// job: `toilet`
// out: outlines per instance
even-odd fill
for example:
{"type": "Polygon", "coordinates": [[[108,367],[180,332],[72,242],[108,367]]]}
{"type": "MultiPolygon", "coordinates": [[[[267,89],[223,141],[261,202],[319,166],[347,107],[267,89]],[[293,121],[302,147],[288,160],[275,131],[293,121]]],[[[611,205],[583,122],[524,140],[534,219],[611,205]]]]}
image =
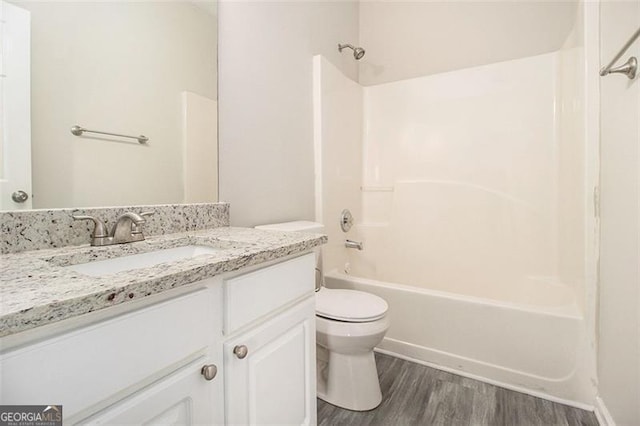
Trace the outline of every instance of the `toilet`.
{"type": "Polygon", "coordinates": [[[361,411],[373,409],[379,405],[382,399],[373,350],[382,340],[389,327],[389,321],[386,315],[388,305],[382,298],[365,292],[343,289],[330,289],[322,287],[316,294],[316,327],[317,387],[318,397],[334,405],[352,410],[361,411]]]}
{"type": "MultiPolygon", "coordinates": [[[[316,348],[317,370],[317,394],[319,398],[333,405],[351,410],[360,411],[370,410],[378,406],[382,399],[373,350],[382,340],[389,327],[389,320],[387,316],[388,305],[384,299],[366,292],[344,289],[332,289],[321,287],[316,293],[316,348]]],[[[256,229],[321,233],[325,230],[322,224],[305,221],[256,226],[256,229]]],[[[321,260],[319,248],[316,252],[318,263],[321,260]]]]}

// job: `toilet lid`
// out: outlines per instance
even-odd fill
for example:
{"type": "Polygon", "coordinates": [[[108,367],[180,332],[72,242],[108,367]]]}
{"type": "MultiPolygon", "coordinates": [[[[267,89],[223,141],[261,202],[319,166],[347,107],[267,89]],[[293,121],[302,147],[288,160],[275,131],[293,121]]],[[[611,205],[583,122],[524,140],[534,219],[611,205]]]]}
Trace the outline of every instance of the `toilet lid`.
{"type": "Polygon", "coordinates": [[[388,304],[384,299],[369,293],[359,291],[343,289],[333,289],[323,288],[316,293],[316,315],[330,319],[348,322],[368,322],[383,318],[388,308],[388,304]]]}

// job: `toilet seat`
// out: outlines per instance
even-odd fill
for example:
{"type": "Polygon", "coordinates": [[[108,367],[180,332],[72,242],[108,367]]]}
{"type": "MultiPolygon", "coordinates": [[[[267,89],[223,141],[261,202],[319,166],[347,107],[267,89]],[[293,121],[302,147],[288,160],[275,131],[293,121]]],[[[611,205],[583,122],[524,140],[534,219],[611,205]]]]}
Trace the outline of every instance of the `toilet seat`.
{"type": "Polygon", "coordinates": [[[344,289],[330,289],[322,287],[316,294],[316,315],[327,319],[353,323],[374,321],[384,317],[388,309],[388,305],[385,300],[372,294],[360,291],[344,289]]]}

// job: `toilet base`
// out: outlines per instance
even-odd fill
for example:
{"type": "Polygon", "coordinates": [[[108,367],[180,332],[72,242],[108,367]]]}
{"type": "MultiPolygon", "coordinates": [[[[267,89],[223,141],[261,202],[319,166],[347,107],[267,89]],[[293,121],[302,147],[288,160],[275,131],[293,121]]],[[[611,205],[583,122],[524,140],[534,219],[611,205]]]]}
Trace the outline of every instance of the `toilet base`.
{"type": "Polygon", "coordinates": [[[323,347],[317,344],[317,394],[319,398],[333,405],[355,411],[366,411],[376,408],[381,402],[382,396],[378,378],[376,365],[373,351],[351,354],[343,354],[329,351],[323,347]]]}

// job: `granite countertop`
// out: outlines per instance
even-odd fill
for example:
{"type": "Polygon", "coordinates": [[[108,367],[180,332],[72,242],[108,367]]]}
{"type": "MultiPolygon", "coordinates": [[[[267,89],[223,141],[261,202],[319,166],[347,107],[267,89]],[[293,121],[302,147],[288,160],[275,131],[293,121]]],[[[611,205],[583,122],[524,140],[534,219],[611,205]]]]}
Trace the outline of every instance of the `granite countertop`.
{"type": "Polygon", "coordinates": [[[0,337],[13,334],[47,324],[106,308],[196,282],[216,275],[307,251],[326,242],[327,236],[318,234],[266,231],[247,228],[220,227],[205,230],[148,237],[145,241],[103,247],[79,246],[25,252],[0,256],[0,337]],[[64,267],[71,265],[176,247],[185,245],[202,245],[223,249],[214,253],[156,265],[148,268],[130,270],[97,277],[85,275],[64,267]]]}

